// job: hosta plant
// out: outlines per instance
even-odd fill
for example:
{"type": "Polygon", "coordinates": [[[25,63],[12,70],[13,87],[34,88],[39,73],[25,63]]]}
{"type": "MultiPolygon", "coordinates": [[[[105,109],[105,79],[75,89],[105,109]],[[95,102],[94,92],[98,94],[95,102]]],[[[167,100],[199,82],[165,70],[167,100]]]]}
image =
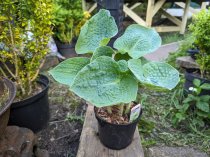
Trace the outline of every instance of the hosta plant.
{"type": "Polygon", "coordinates": [[[76,45],[76,52],[79,54],[85,54],[89,53],[92,54],[92,58],[78,57],[69,59],[61,63],[49,72],[54,78],[56,80],[61,83],[69,86],[70,90],[79,96],[97,107],[107,107],[107,112],[112,112],[112,106],[114,105],[119,107],[119,114],[123,114],[129,110],[131,102],[135,100],[137,96],[138,83],[141,83],[153,85],[169,89],[169,90],[175,87],[179,81],[179,75],[178,71],[166,63],[156,62],[147,62],[141,57],[156,50],[161,44],[161,39],[157,32],[153,29],[144,27],[137,24],[130,25],[126,30],[125,33],[114,42],[114,49],[108,46],[106,46],[112,37],[116,36],[118,29],[113,17],[110,15],[109,11],[102,9],[88,21],[85,24],[82,28],[76,45]],[[126,108],[125,105],[129,105],[126,108]]]}

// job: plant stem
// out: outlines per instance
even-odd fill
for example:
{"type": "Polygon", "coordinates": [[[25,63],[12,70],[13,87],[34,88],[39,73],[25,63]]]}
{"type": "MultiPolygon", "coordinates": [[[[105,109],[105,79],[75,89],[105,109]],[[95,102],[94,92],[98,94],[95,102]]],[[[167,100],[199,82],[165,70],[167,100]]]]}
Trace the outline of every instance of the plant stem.
{"type": "Polygon", "coordinates": [[[131,106],[132,102],[130,103],[127,105],[126,104],[125,114],[128,114],[130,111],[131,106]]]}
{"type": "Polygon", "coordinates": [[[7,76],[1,67],[0,66],[0,70],[3,75],[3,76],[7,78],[7,76]]]}
{"type": "Polygon", "coordinates": [[[5,63],[6,62],[2,62],[2,63],[11,76],[15,79],[16,79],[16,77],[13,73],[8,67],[5,63]]]}
{"type": "Polygon", "coordinates": [[[112,55],[112,59],[114,60],[116,54],[114,52],[112,55]]]}
{"type": "Polygon", "coordinates": [[[119,112],[119,116],[121,116],[122,118],[124,111],[124,106],[125,105],[121,104],[119,106],[118,104],[119,112]]]}
{"type": "Polygon", "coordinates": [[[84,11],[88,10],[86,8],[86,4],[84,3],[87,3],[83,0],[82,3],[83,12],[84,11]]]}
{"type": "Polygon", "coordinates": [[[44,64],[46,59],[44,59],[37,70],[34,76],[30,79],[32,83],[35,79],[36,79],[40,71],[40,70],[44,64]]]}
{"type": "Polygon", "coordinates": [[[109,106],[107,107],[106,108],[108,113],[111,114],[112,114],[112,108],[113,107],[109,106]]]}
{"type": "Polygon", "coordinates": [[[14,60],[15,58],[15,75],[17,78],[18,74],[18,70],[19,72],[18,65],[18,59],[17,54],[15,50],[15,44],[14,37],[10,22],[8,22],[10,35],[12,45],[12,49],[15,57],[14,60]]]}
{"type": "Polygon", "coordinates": [[[28,83],[27,96],[31,94],[29,93],[32,93],[32,83],[31,83],[29,74],[27,74],[28,79],[28,83]]]}

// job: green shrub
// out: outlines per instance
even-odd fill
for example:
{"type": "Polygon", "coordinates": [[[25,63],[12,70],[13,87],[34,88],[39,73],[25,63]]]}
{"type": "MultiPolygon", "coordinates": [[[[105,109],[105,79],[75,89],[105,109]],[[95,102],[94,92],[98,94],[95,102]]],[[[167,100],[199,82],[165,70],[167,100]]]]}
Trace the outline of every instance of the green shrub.
{"type": "Polygon", "coordinates": [[[201,77],[205,77],[210,78],[210,9],[208,10],[203,10],[196,15],[193,20],[192,24],[189,25],[189,29],[192,33],[192,34],[195,39],[194,44],[199,48],[200,52],[197,56],[196,62],[199,64],[201,73],[201,77]]]}
{"type": "Polygon", "coordinates": [[[0,60],[1,65],[0,68],[0,75],[12,79],[16,83],[17,87],[18,95],[24,97],[30,95],[34,86],[36,78],[38,77],[39,71],[41,67],[44,62],[44,59],[48,51],[47,45],[50,37],[52,34],[51,24],[52,6],[52,2],[49,0],[15,0],[13,1],[9,0],[1,1],[0,18],[0,55],[1,53],[0,60]]]}
{"type": "Polygon", "coordinates": [[[74,38],[78,36],[80,31],[81,26],[84,24],[89,17],[90,16],[87,12],[83,12],[82,5],[82,0],[54,0],[53,15],[53,21],[54,27],[53,29],[55,37],[59,39],[62,43],[70,43],[73,39],[74,38]]]}

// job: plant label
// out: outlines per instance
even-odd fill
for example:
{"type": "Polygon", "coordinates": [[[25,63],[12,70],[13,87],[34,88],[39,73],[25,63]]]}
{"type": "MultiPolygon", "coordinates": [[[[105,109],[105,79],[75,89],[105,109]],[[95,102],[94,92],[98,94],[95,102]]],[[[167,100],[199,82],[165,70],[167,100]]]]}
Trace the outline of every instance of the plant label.
{"type": "Polygon", "coordinates": [[[137,119],[141,111],[141,104],[139,104],[135,106],[131,109],[130,118],[130,122],[132,122],[137,119]]]}

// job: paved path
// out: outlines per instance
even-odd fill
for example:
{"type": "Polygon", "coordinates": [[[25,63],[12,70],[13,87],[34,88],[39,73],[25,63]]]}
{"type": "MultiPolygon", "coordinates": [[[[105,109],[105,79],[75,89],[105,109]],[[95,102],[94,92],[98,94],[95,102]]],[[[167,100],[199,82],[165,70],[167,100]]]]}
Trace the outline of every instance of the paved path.
{"type": "Polygon", "coordinates": [[[144,57],[149,60],[154,61],[162,61],[166,59],[168,57],[169,53],[174,52],[179,48],[179,43],[177,42],[173,42],[175,43],[165,44],[167,45],[162,45],[159,49],[154,52],[150,54],[145,55],[144,57]]]}

